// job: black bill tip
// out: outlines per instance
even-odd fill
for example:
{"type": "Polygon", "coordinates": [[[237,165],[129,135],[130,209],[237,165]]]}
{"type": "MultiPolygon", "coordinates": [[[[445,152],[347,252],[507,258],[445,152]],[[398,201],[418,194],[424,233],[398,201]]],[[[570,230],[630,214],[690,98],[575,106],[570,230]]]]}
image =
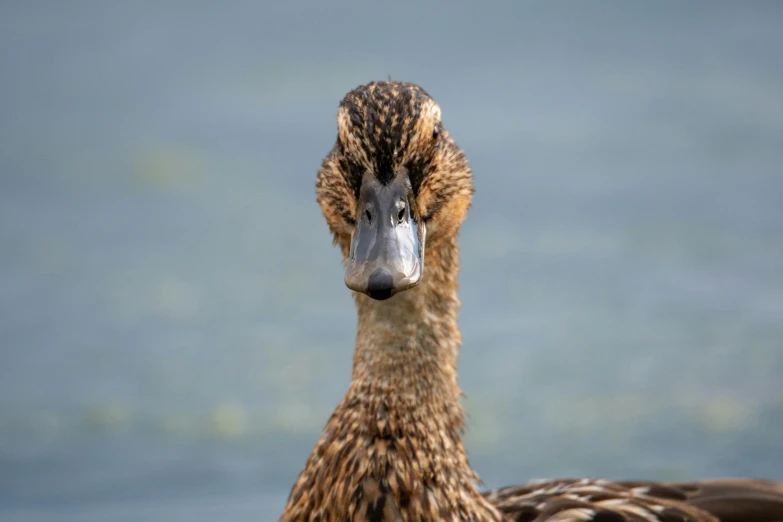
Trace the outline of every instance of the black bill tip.
{"type": "Polygon", "coordinates": [[[367,285],[367,294],[372,298],[378,300],[385,300],[391,297],[394,289],[394,282],[392,276],[385,270],[381,268],[377,268],[370,276],[367,285]]]}

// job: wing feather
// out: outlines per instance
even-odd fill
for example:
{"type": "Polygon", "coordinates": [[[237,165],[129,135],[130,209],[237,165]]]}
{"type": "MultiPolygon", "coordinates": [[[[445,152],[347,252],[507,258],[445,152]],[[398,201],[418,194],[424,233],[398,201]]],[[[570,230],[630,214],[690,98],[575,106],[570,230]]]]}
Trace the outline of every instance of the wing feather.
{"type": "Polygon", "coordinates": [[[689,482],[615,481],[596,479],[534,480],[526,484],[496,489],[484,493],[485,497],[510,520],[518,522],[549,522],[572,521],[619,522],[783,522],[783,483],[769,481],[733,479],[689,482]]]}

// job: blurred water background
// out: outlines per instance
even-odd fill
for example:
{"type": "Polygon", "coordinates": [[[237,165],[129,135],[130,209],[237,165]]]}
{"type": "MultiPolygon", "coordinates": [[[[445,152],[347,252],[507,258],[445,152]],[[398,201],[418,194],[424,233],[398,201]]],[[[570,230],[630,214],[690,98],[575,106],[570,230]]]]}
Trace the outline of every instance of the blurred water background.
{"type": "Polygon", "coordinates": [[[776,2],[628,2],[366,3],[344,2],[2,2],[0,15],[0,521],[275,520],[323,424],[348,385],[355,329],[354,314],[339,258],[314,199],[314,173],[335,139],[336,104],[351,87],[389,75],[422,84],[442,106],[443,120],[472,161],[478,194],[461,234],[462,382],[470,415],[466,446],[487,487],[563,475],[674,479],[741,474],[783,479],[783,4],[776,2]]]}

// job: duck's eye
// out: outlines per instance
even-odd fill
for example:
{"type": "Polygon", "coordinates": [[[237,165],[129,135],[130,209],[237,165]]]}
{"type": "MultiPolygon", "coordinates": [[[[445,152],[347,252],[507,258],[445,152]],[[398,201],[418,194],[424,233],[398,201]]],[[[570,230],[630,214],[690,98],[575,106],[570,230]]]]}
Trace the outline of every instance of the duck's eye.
{"type": "Polygon", "coordinates": [[[439,136],[439,126],[437,125],[435,125],[432,132],[432,136],[433,140],[437,140],[439,136]]]}

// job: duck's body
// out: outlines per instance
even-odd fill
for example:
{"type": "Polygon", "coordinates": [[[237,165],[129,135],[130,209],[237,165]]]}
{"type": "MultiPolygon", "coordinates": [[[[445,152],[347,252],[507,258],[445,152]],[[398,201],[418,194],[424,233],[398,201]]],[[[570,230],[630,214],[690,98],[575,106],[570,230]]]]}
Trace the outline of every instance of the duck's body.
{"type": "Polygon", "coordinates": [[[402,82],[377,82],[357,88],[345,97],[338,112],[338,140],[318,171],[318,201],[347,264],[346,283],[352,289],[358,313],[358,329],[351,385],[329,421],[291,492],[281,522],[560,521],[573,520],[620,521],[783,521],[783,484],[758,481],[711,482],[679,484],[577,480],[542,481],[481,493],[477,487],[478,477],[469,465],[462,441],[464,421],[456,370],[461,339],[457,325],[458,230],[467,212],[473,191],[470,168],[462,152],[441,125],[439,107],[420,87],[402,82]],[[422,273],[426,242],[426,278],[422,273]]]}

